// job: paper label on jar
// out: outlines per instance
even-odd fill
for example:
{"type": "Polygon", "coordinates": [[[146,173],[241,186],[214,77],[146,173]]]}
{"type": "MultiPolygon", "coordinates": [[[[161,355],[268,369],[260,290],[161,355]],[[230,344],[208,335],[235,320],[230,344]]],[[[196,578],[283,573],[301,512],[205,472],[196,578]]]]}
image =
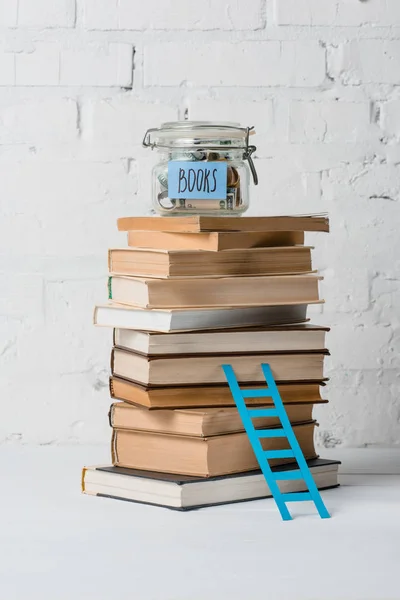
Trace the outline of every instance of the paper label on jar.
{"type": "Polygon", "coordinates": [[[227,193],[227,163],[223,161],[219,162],[169,161],[168,166],[168,197],[174,199],[195,199],[199,200],[206,199],[226,199],[227,193]]]}

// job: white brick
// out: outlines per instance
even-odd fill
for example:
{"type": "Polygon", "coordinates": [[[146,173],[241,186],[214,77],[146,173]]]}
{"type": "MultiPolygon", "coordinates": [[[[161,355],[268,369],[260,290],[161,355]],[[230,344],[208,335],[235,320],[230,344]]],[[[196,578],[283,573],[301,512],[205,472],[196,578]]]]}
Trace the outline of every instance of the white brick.
{"type": "Polygon", "coordinates": [[[18,13],[18,26],[23,27],[51,28],[64,27],[73,27],[75,23],[75,0],[19,0],[18,13]]]}
{"type": "Polygon", "coordinates": [[[344,142],[356,142],[370,137],[370,114],[371,110],[369,102],[339,102],[335,101],[323,102],[316,102],[296,101],[291,104],[290,113],[290,141],[295,142],[323,142],[327,143],[344,142]]]}
{"type": "Polygon", "coordinates": [[[385,199],[389,202],[394,202],[400,200],[400,165],[386,164],[376,164],[366,167],[352,182],[352,188],[355,193],[364,198],[379,199],[385,199]]]}
{"type": "Polygon", "coordinates": [[[43,228],[42,224],[35,216],[22,214],[12,215],[3,213],[0,222],[0,255],[9,256],[19,253],[31,256],[38,254],[46,254],[46,241],[43,235],[43,228]],[[14,242],[18,238],[18,245],[14,242]]]}
{"type": "Polygon", "coordinates": [[[74,140],[77,136],[77,125],[78,111],[76,101],[71,99],[60,99],[56,98],[39,100],[32,98],[27,98],[23,101],[4,105],[0,105],[0,138],[3,144],[35,144],[56,141],[64,142],[74,140]]]}
{"type": "Polygon", "coordinates": [[[131,87],[133,74],[133,48],[130,44],[120,43],[111,43],[106,46],[91,44],[81,48],[66,48],[62,50],[60,64],[60,85],[85,86],[106,86],[131,87]]]}
{"type": "Polygon", "coordinates": [[[15,83],[15,55],[12,53],[8,53],[0,51],[0,86],[13,86],[15,83]]]}
{"type": "Polygon", "coordinates": [[[358,254],[350,244],[341,249],[342,251],[340,257],[331,256],[331,260],[332,266],[321,273],[325,279],[321,282],[320,290],[321,296],[325,301],[323,309],[328,320],[332,320],[332,315],[339,313],[351,313],[367,311],[370,306],[370,277],[368,272],[364,269],[353,269],[347,265],[351,255],[352,261],[357,255],[357,259],[363,261],[362,253],[358,254]]]}
{"type": "Polygon", "coordinates": [[[2,365],[6,356],[10,354],[15,357],[17,346],[18,348],[18,343],[24,330],[30,326],[25,323],[20,318],[7,315],[6,317],[0,315],[0,355],[2,358],[2,365]]]}
{"type": "MultiPolygon", "coordinates": [[[[45,378],[41,373],[32,374],[28,377],[3,378],[0,382],[0,392],[2,399],[7,399],[7,404],[2,407],[7,410],[7,420],[3,419],[0,425],[0,438],[2,442],[14,434],[14,439],[20,436],[23,444],[48,444],[79,443],[83,442],[99,444],[110,438],[110,432],[107,416],[110,400],[107,388],[98,389],[99,383],[105,379],[104,374],[93,369],[89,372],[63,375],[55,374],[47,374],[45,378]]],[[[44,359],[57,350],[58,346],[46,348],[44,359]]]]}
{"type": "Polygon", "coordinates": [[[400,136],[400,100],[393,100],[386,102],[382,103],[380,107],[381,112],[380,119],[380,123],[383,130],[388,136],[400,136]]]}
{"type": "Polygon", "coordinates": [[[59,45],[55,43],[44,43],[40,42],[35,44],[35,50],[30,53],[18,53],[15,55],[16,67],[16,85],[27,86],[54,86],[59,84],[59,66],[60,58],[59,45]]]}
{"type": "Polygon", "coordinates": [[[338,0],[337,16],[335,24],[342,26],[359,26],[363,25],[390,26],[400,25],[400,3],[396,0],[374,0],[352,2],[348,0],[338,0]]]}
{"type": "Polygon", "coordinates": [[[178,86],[184,84],[202,86],[281,86],[310,87],[320,85],[325,79],[325,50],[316,42],[311,41],[285,42],[264,42],[222,43],[216,42],[199,46],[192,43],[182,52],[182,44],[174,43],[152,44],[145,47],[144,68],[144,85],[178,86]]]}
{"type": "Polygon", "coordinates": [[[249,3],[245,0],[230,0],[229,4],[216,0],[204,0],[200,2],[196,0],[148,0],[144,2],[137,0],[85,0],[84,7],[84,24],[89,29],[112,30],[215,30],[255,30],[264,27],[263,4],[262,0],[253,0],[249,3]]]}
{"type": "Polygon", "coordinates": [[[275,0],[275,19],[277,24],[282,25],[333,25],[336,17],[338,0],[275,0]]]}
{"type": "Polygon", "coordinates": [[[332,328],[334,335],[330,337],[330,345],[332,356],[336,356],[335,363],[351,370],[376,369],[386,362],[385,366],[390,367],[390,359],[387,352],[392,332],[391,327],[369,323],[356,326],[354,320],[351,316],[348,319],[342,318],[342,323],[338,322],[332,328]],[[343,344],[343,339],[350,338],[352,343],[347,344],[343,344]],[[362,353],[358,350],[362,348],[362,353]]]}
{"type": "Polygon", "coordinates": [[[105,210],[101,203],[115,204],[122,198],[124,202],[132,202],[137,186],[135,174],[126,170],[126,165],[121,161],[117,163],[101,163],[85,161],[67,161],[63,162],[34,160],[14,164],[14,169],[3,170],[2,175],[2,210],[5,215],[23,214],[40,217],[44,223],[58,222],[57,231],[65,218],[71,225],[77,219],[76,210],[80,211],[79,224],[86,231],[88,226],[85,222],[85,213],[105,210]],[[36,202],[32,203],[32,197],[36,197],[36,202]]]}
{"type": "Polygon", "coordinates": [[[369,0],[365,2],[357,0],[275,0],[275,16],[277,24],[284,25],[330,26],[355,27],[364,25],[387,26],[400,25],[400,5],[398,0],[369,0]]]}
{"type": "Polygon", "coordinates": [[[289,164],[295,165],[297,171],[304,172],[321,172],[335,168],[346,163],[357,163],[366,159],[368,155],[373,156],[379,143],[376,144],[372,141],[362,141],[355,143],[351,143],[337,142],[333,143],[319,142],[309,142],[305,143],[281,143],[269,144],[269,150],[267,156],[272,156],[284,160],[289,164]]]}
{"type": "MultiPolygon", "coordinates": [[[[43,334],[47,347],[55,347],[60,339],[73,350],[66,356],[51,356],[45,366],[46,372],[57,372],[61,374],[64,372],[77,373],[87,370],[104,358],[110,343],[110,335],[106,336],[96,336],[93,328],[92,319],[84,316],[92,316],[93,307],[96,302],[107,301],[107,280],[103,278],[97,280],[90,279],[80,280],[47,281],[45,288],[46,310],[46,325],[43,334]],[[94,340],[98,337],[96,348],[89,351],[83,340],[88,339],[94,340]]],[[[34,339],[32,337],[30,350],[33,350],[34,339]]]]}
{"type": "Polygon", "coordinates": [[[32,53],[19,53],[15,54],[16,66],[16,85],[38,85],[93,86],[128,87],[132,86],[133,64],[133,48],[130,44],[120,43],[79,45],[72,47],[64,46],[54,43],[37,42],[32,53]]]}
{"type": "Polygon", "coordinates": [[[86,117],[83,124],[85,132],[85,138],[96,143],[103,143],[108,146],[117,146],[127,151],[134,145],[141,145],[145,133],[148,128],[157,127],[163,122],[178,120],[178,111],[176,107],[160,103],[150,103],[140,102],[129,96],[122,97],[94,100],[88,103],[82,112],[86,117]]]}
{"type": "Polygon", "coordinates": [[[83,20],[85,28],[96,30],[119,30],[119,0],[83,0],[83,20]]]}
{"type": "MultiPolygon", "coordinates": [[[[395,262],[393,260],[393,266],[387,265],[384,272],[378,272],[376,277],[373,278],[371,289],[371,296],[374,306],[374,315],[376,319],[390,327],[394,337],[391,341],[391,346],[395,345],[398,349],[399,342],[399,338],[398,334],[400,326],[400,319],[397,310],[393,312],[393,307],[398,307],[400,302],[400,280],[398,276],[398,270],[395,262]]],[[[397,256],[398,251],[394,248],[393,256],[397,256]]],[[[400,355],[398,353],[397,361],[400,355]]],[[[400,368],[399,364],[396,368],[400,368]]]]}
{"type": "Polygon", "coordinates": [[[10,27],[14,27],[17,25],[18,5],[18,0],[0,0],[0,28],[10,27]]]}
{"type": "MultiPolygon", "coordinates": [[[[150,197],[137,198],[137,178],[134,166],[128,172],[124,163],[97,163],[82,161],[55,162],[36,159],[28,162],[14,163],[13,168],[2,169],[2,218],[0,222],[0,249],[10,255],[24,254],[21,248],[26,250],[26,257],[19,268],[37,269],[34,263],[27,267],[29,256],[57,256],[60,261],[59,270],[62,266],[61,257],[100,255],[113,243],[117,247],[126,242],[116,230],[116,219],[122,215],[141,214],[146,201],[150,207],[150,197]],[[20,238],[23,225],[26,229],[20,246],[14,242],[20,238]]],[[[78,274],[84,269],[78,267],[71,269],[78,274]]],[[[104,276],[106,273],[106,255],[104,255],[104,276]]],[[[150,178],[150,174],[146,172],[146,178],[150,178]]]]}
{"type": "Polygon", "coordinates": [[[400,64],[400,41],[396,40],[389,40],[369,39],[367,40],[351,41],[337,48],[333,53],[331,58],[332,62],[332,76],[339,76],[344,84],[355,85],[370,83],[377,83],[398,84],[399,80],[400,64]]]}
{"type": "Polygon", "coordinates": [[[322,406],[319,412],[327,420],[325,424],[331,431],[332,438],[339,438],[342,442],[362,448],[367,438],[369,444],[388,445],[395,444],[398,437],[398,408],[399,386],[396,369],[383,371],[379,369],[356,371],[337,367],[332,373],[332,378],[327,387],[327,396],[331,402],[326,406],[322,406]],[[350,433],[348,423],[352,423],[350,433]]]}
{"type": "MultiPolygon", "coordinates": [[[[348,219],[347,228],[355,234],[363,227],[375,227],[379,224],[373,236],[375,240],[383,235],[382,244],[388,235],[391,228],[397,229],[398,210],[396,200],[399,196],[400,184],[400,165],[374,162],[367,164],[353,164],[330,170],[322,174],[322,183],[324,198],[337,209],[348,219]],[[357,215],[357,221],[353,223],[352,218],[353,210],[357,215]],[[387,227],[382,228],[386,223],[387,227]]],[[[369,246],[371,252],[370,261],[378,248],[369,246]]],[[[353,245],[358,241],[353,238],[353,245]]],[[[364,240],[360,239],[361,245],[364,240]]]]}
{"type": "Polygon", "coordinates": [[[250,200],[250,210],[247,214],[255,216],[262,214],[298,214],[300,205],[303,212],[318,212],[320,208],[320,173],[307,173],[296,171],[295,165],[290,165],[284,157],[280,159],[256,159],[255,164],[259,179],[259,185],[255,187],[251,181],[250,200]]]}
{"type": "Polygon", "coordinates": [[[0,295],[0,316],[4,316],[27,320],[43,320],[44,314],[43,277],[39,275],[30,273],[6,273],[0,273],[1,280],[0,295]]]}

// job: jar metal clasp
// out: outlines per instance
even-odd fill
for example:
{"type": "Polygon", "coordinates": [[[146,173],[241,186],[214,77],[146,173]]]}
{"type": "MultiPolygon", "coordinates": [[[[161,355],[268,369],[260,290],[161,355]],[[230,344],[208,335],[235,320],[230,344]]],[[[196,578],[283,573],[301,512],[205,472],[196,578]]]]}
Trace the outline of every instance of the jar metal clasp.
{"type": "Polygon", "coordinates": [[[153,142],[154,143],[150,143],[150,134],[153,132],[158,131],[158,128],[150,128],[152,129],[148,129],[145,134],[142,142],[142,146],[145,147],[151,147],[152,149],[157,145],[153,142]]]}
{"type": "Polygon", "coordinates": [[[246,133],[244,158],[248,161],[251,172],[253,177],[254,185],[258,185],[258,175],[252,158],[252,154],[256,151],[256,146],[252,145],[249,145],[249,141],[250,131],[254,129],[254,127],[247,127],[246,133]]]}

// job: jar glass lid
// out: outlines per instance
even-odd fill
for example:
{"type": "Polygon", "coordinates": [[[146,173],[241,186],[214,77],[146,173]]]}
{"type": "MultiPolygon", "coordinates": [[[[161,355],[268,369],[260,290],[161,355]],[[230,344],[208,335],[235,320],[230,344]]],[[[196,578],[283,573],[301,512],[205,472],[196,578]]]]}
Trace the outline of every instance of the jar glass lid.
{"type": "Polygon", "coordinates": [[[205,147],[218,146],[221,144],[239,148],[248,148],[248,137],[254,133],[253,127],[241,127],[240,123],[230,122],[188,121],[164,122],[159,128],[149,129],[146,133],[143,142],[144,146],[160,147],[185,146],[202,143],[205,147]]]}

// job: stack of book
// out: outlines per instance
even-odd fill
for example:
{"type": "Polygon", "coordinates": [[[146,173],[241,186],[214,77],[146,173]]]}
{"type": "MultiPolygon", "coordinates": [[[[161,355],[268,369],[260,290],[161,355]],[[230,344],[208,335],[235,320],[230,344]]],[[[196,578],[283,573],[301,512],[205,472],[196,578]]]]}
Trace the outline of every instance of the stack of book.
{"type": "MultiPolygon", "coordinates": [[[[328,219],[323,216],[298,217],[191,217],[185,218],[141,217],[119,219],[118,228],[128,232],[128,248],[109,250],[109,303],[95,307],[95,325],[114,327],[114,344],[111,354],[110,392],[114,400],[109,415],[112,432],[112,466],[86,467],[83,472],[83,492],[183,509],[267,497],[270,493],[251,447],[220,365],[231,364],[242,389],[266,386],[260,364],[269,363],[297,439],[319,488],[337,486],[337,462],[317,458],[314,444],[313,405],[324,403],[320,391],[324,383],[325,336],[328,329],[307,323],[307,305],[321,302],[319,295],[319,276],[312,270],[311,247],[304,245],[304,231],[329,231],[328,219]]],[[[287,439],[271,437],[262,440],[264,449],[288,448],[287,439]]],[[[305,489],[304,481],[280,481],[283,491],[300,491],[305,489]]],[[[256,428],[278,427],[278,419],[260,418],[255,420],[256,428]]],[[[249,398],[247,405],[267,406],[271,401],[267,398],[249,398]]],[[[293,459],[279,459],[271,464],[280,468],[293,459]]]]}

